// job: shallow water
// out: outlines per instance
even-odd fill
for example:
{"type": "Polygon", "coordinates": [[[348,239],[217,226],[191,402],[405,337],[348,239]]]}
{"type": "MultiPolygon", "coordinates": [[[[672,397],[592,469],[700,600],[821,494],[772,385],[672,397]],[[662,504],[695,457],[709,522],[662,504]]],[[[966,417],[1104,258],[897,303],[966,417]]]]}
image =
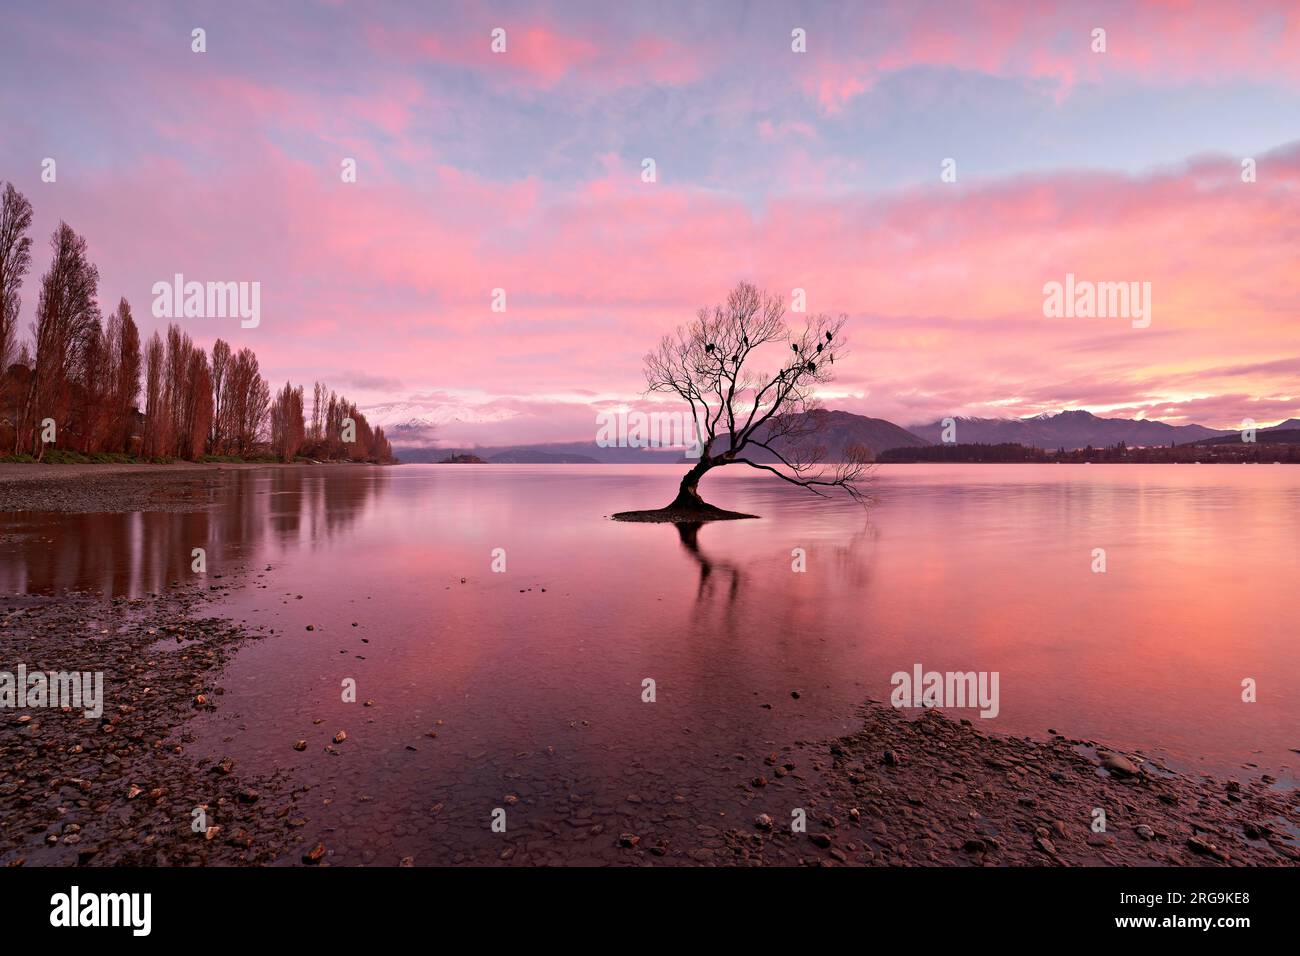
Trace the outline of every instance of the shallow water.
{"type": "Polygon", "coordinates": [[[701,490],[717,505],[764,516],[761,520],[714,523],[696,530],[611,522],[609,513],[668,502],[680,475],[666,466],[410,466],[231,471],[205,514],[5,515],[0,532],[0,590],[7,594],[84,588],[137,596],[189,575],[191,547],[207,548],[209,576],[240,564],[272,571],[215,602],[213,611],[275,628],[276,634],[243,650],[228,672],[218,714],[195,721],[201,750],[232,755],[245,772],[290,767],[312,785],[310,822],[341,862],[485,860],[499,848],[487,826],[492,808],[504,807],[521,851],[534,860],[602,860],[610,841],[588,839],[589,824],[707,826],[741,811],[736,791],[748,765],[734,759],[849,730],[863,698],[888,699],[895,671],[997,671],[1000,715],[957,712],[996,732],[1043,735],[1049,730],[1126,747],[1181,769],[1247,777],[1266,772],[1292,783],[1300,745],[1300,649],[1294,591],[1300,579],[1300,470],[1284,466],[920,465],[881,467],[866,511],[842,499],[822,500],[760,475],[714,473],[701,490]],[[323,749],[339,728],[349,735],[336,757],[323,749]],[[1244,678],[1257,681],[1258,703],[1241,702],[1244,678]],[[341,681],[356,680],[358,703],[341,701],[341,681]],[[1093,573],[1095,548],[1105,549],[1107,573],[1093,573]],[[641,701],[645,678],[656,681],[656,702],[641,701]],[[506,572],[491,571],[495,548],[505,549],[506,572]],[[791,570],[796,547],[806,551],[806,572],[791,570]]]}

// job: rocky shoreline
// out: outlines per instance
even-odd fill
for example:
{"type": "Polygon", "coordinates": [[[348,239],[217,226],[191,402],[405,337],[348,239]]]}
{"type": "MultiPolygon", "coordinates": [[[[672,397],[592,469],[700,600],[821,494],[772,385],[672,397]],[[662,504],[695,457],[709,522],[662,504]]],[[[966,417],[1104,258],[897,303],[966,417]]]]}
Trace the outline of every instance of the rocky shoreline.
{"type": "Polygon", "coordinates": [[[138,600],[105,600],[95,595],[69,594],[52,597],[6,597],[0,605],[0,667],[11,671],[21,662],[32,670],[103,672],[104,705],[98,720],[73,709],[32,708],[0,710],[0,863],[7,865],[206,865],[271,863],[285,854],[306,822],[296,806],[300,792],[282,773],[268,779],[244,778],[230,760],[201,761],[187,753],[187,721],[197,713],[219,706],[222,668],[239,646],[257,636],[228,621],[200,615],[203,600],[228,586],[218,581],[205,590],[193,585],[138,600]],[[196,809],[202,810],[202,827],[195,830],[196,809]]]}
{"type": "Polygon", "coordinates": [[[1267,773],[1247,782],[1183,776],[1136,756],[1103,749],[1097,743],[1054,734],[1045,740],[994,735],[930,709],[913,718],[883,704],[867,703],[862,730],[836,741],[797,745],[764,758],[746,784],[754,817],[750,826],[725,831],[727,847],[736,862],[752,865],[1095,866],[1286,866],[1300,863],[1300,794],[1275,788],[1267,773]],[[791,832],[793,809],[805,812],[806,832],[791,832]],[[1104,830],[1094,830],[1099,810],[1105,814],[1104,830]]]}

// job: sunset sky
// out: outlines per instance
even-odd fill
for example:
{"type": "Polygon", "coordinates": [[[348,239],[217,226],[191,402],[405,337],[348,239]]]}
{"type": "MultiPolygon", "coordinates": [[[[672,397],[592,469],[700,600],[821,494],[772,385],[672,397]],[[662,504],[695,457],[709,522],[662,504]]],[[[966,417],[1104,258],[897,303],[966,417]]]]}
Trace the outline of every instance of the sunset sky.
{"type": "Polygon", "coordinates": [[[206,347],[218,336],[255,350],[272,385],[322,378],[382,421],[428,416],[451,445],[592,439],[596,410],[643,401],[642,358],[661,336],[744,278],[784,295],[804,287],[810,310],[849,314],[850,355],[825,403],[907,425],[958,414],[1017,416],[1070,408],[1224,427],[1300,416],[1300,2],[1225,3],[481,3],[4,3],[0,10],[0,180],[12,180],[36,207],[34,264],[23,291],[22,330],[33,320],[49,234],[61,218],[87,237],[106,311],[126,295],[146,335],[167,322],[151,317],[152,285],[182,272],[187,279],[262,283],[262,320],[254,330],[229,319],[186,319],[185,328],[206,347]],[[1079,279],[1152,283],[1153,322],[1043,317],[1044,282],[1079,279]],[[356,158],[358,182],[341,182],[341,162],[356,158]],[[507,52],[489,50],[494,27],[506,29],[507,52]],[[488,308],[495,287],[508,293],[504,315],[488,308]],[[792,29],[806,30],[807,53],[791,52],[792,29]],[[207,53],[191,52],[193,28],[206,30],[207,53]],[[57,182],[40,181],[45,157],[57,160],[57,182]],[[656,160],[657,182],[641,182],[644,158],[656,160]],[[940,181],[944,159],[956,160],[957,182],[940,181]],[[1092,52],[1094,27],[1106,30],[1106,53],[1092,52]],[[1257,182],[1241,181],[1245,158],[1255,159],[1257,182]]]}

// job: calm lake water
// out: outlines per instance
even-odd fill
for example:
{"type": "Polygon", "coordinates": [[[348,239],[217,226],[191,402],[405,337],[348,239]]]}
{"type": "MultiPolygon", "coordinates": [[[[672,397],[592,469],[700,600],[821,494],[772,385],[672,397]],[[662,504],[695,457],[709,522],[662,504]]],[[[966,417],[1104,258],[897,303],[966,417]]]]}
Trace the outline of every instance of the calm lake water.
{"type": "Polygon", "coordinates": [[[191,547],[207,547],[209,575],[236,565],[273,569],[213,605],[213,612],[275,628],[276,634],[241,651],[227,674],[219,712],[195,720],[199,750],[232,755],[244,771],[289,767],[311,786],[311,825],[342,863],[490,859],[502,846],[486,826],[493,807],[504,807],[531,860],[599,861],[614,852],[586,835],[593,818],[631,829],[670,820],[695,827],[741,811],[735,790],[747,778],[736,758],[851,730],[863,698],[889,699],[891,674],[912,669],[1000,672],[1000,715],[977,723],[1004,733],[1089,737],[1142,753],[1180,769],[1252,778],[1266,771],[1292,784],[1300,746],[1300,631],[1295,611],[1300,569],[1300,469],[1277,466],[1070,465],[887,466],[877,471],[870,508],[819,498],[754,473],[713,473],[701,489],[710,501],[763,519],[708,524],[692,533],[672,526],[615,523],[608,514],[670,501],[681,469],[661,466],[410,466],[230,471],[208,513],[4,516],[0,544],[0,590],[7,594],[75,589],[139,595],[188,574],[191,547]],[[349,733],[338,757],[323,749],[338,728],[349,733]],[[1258,682],[1258,703],[1241,702],[1243,678],[1258,682]],[[340,700],[344,678],[356,680],[358,704],[340,700]],[[656,681],[657,702],[641,702],[644,678],[656,681]],[[1105,549],[1107,573],[1093,573],[1095,548],[1105,549]],[[496,548],[505,549],[506,573],[491,571],[496,548]],[[791,571],[795,548],[806,552],[806,572],[791,571]]]}

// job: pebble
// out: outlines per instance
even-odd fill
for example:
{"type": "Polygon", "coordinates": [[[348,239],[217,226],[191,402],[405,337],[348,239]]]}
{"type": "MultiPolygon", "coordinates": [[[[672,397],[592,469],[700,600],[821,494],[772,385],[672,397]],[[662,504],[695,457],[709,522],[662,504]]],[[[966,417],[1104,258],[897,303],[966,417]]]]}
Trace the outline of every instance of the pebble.
{"type": "Polygon", "coordinates": [[[1139,774],[1139,769],[1134,763],[1124,756],[1116,754],[1108,754],[1102,758],[1102,766],[1112,773],[1124,776],[1133,776],[1139,774]]]}

